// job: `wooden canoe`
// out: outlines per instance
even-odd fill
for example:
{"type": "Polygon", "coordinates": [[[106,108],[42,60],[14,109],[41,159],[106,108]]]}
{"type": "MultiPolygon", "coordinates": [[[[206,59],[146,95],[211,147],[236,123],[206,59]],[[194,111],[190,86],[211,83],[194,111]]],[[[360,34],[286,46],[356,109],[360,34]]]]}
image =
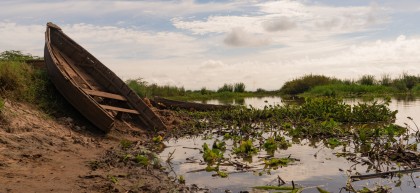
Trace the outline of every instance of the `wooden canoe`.
{"type": "Polygon", "coordinates": [[[139,118],[144,125],[150,129],[162,130],[167,128],[160,118],[151,110],[137,94],[133,91],[115,74],[92,55],[69,37],[55,24],[49,22],[46,27],[44,57],[45,62],[49,76],[51,80],[59,92],[84,116],[97,127],[106,132],[113,128],[115,119],[125,113],[135,115],[131,117],[139,118]]]}
{"type": "Polygon", "coordinates": [[[204,111],[219,110],[223,110],[228,109],[233,107],[229,105],[221,105],[207,104],[190,102],[173,100],[168,99],[156,96],[154,98],[154,102],[162,105],[169,108],[177,108],[191,110],[204,111]]]}

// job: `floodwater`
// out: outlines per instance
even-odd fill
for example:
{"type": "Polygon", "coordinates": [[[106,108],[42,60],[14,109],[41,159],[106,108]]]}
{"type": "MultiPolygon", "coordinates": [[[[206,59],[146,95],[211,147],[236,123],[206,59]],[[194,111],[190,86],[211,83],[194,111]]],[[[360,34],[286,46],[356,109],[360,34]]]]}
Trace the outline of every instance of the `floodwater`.
{"type": "MultiPolygon", "coordinates": [[[[319,192],[315,187],[321,187],[326,190],[332,192],[348,192],[340,188],[345,187],[350,175],[372,173],[367,165],[357,164],[342,157],[338,157],[334,154],[343,152],[343,147],[341,146],[332,149],[325,147],[322,141],[311,141],[305,140],[293,142],[293,145],[286,150],[276,150],[274,157],[287,157],[289,156],[298,160],[288,166],[270,170],[264,169],[264,162],[262,158],[267,156],[266,152],[262,150],[250,160],[244,160],[231,154],[232,148],[232,141],[227,140],[226,151],[223,157],[228,158],[232,161],[238,161],[251,167],[248,170],[239,172],[232,166],[220,166],[220,170],[226,171],[230,175],[226,178],[214,176],[215,172],[211,172],[201,171],[207,166],[203,160],[203,154],[199,152],[205,142],[211,146],[218,136],[214,135],[211,139],[201,137],[191,138],[182,138],[165,142],[168,147],[164,151],[160,153],[160,157],[165,161],[172,152],[172,157],[171,164],[167,166],[174,177],[182,175],[185,179],[187,185],[195,184],[212,192],[224,192],[227,190],[234,192],[246,191],[253,192],[260,192],[251,187],[266,185],[278,185],[278,176],[282,179],[290,186],[293,180],[295,185],[304,187],[303,193],[319,192]]],[[[420,192],[420,172],[390,178],[379,178],[367,180],[363,180],[351,183],[354,188],[359,190],[364,187],[373,188],[377,185],[392,187],[392,192],[420,192]]],[[[393,98],[389,106],[391,110],[398,110],[396,123],[402,126],[408,125],[414,129],[417,129],[415,123],[420,126],[420,98],[399,99],[393,98]],[[412,117],[414,121],[407,119],[408,116],[412,117]]],[[[246,98],[238,104],[240,104],[257,108],[262,108],[266,105],[281,105],[285,103],[280,97],[262,97],[260,98],[246,98]]],[[[360,99],[346,99],[345,101],[350,104],[355,104],[359,102],[370,102],[360,99]]],[[[206,103],[219,104],[222,102],[213,100],[206,103]]],[[[398,170],[398,165],[393,165],[393,170],[398,170]]],[[[233,101],[233,105],[239,103],[233,101]]]]}

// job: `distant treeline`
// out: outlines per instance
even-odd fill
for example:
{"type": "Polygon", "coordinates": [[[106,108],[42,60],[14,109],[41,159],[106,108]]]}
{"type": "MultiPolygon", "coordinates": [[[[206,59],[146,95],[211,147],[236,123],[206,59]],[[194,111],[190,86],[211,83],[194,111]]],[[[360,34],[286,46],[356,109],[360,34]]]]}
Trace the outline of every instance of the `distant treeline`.
{"type": "MultiPolygon", "coordinates": [[[[228,93],[244,93],[250,91],[246,91],[246,87],[244,83],[227,84],[227,83],[220,87],[216,90],[211,90],[204,87],[199,90],[187,90],[183,87],[181,87],[166,85],[161,86],[154,83],[149,83],[140,78],[138,79],[130,79],[126,81],[127,85],[136,92],[139,96],[144,97],[152,97],[156,96],[167,97],[188,96],[197,95],[231,95],[228,93]]],[[[259,89],[258,92],[263,92],[263,89],[259,89]]]]}
{"type": "Polygon", "coordinates": [[[324,96],[347,95],[379,94],[413,93],[420,91],[420,76],[411,75],[404,73],[397,78],[392,79],[390,75],[383,75],[378,79],[372,75],[364,75],[357,80],[343,80],[332,77],[328,77],[323,75],[306,75],[287,82],[283,86],[280,90],[281,95],[297,95],[301,94],[313,96],[324,96]]]}

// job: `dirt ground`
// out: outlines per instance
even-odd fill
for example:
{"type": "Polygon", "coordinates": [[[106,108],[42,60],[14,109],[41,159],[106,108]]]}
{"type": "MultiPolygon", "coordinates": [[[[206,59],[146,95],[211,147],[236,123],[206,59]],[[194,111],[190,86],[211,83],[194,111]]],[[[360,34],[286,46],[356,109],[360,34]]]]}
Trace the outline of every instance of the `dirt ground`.
{"type": "Polygon", "coordinates": [[[6,102],[0,121],[0,192],[108,192],[186,192],[185,188],[178,184],[165,173],[162,168],[148,165],[137,165],[133,162],[122,161],[120,158],[123,153],[132,152],[147,151],[145,145],[149,143],[154,134],[148,133],[128,123],[119,122],[116,127],[111,133],[105,134],[95,128],[82,118],[68,117],[50,117],[27,104],[6,102]],[[123,138],[133,143],[128,148],[124,149],[120,146],[123,138]]]}

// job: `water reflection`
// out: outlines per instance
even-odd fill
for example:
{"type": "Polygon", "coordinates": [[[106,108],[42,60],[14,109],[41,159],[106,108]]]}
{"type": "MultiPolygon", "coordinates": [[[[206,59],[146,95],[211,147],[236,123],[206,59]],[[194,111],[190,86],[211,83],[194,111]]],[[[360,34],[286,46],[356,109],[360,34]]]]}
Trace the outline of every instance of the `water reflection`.
{"type": "MultiPolygon", "coordinates": [[[[321,186],[328,191],[333,192],[338,192],[343,187],[345,187],[350,175],[376,172],[374,171],[379,168],[383,171],[387,169],[382,167],[394,167],[393,170],[398,168],[395,164],[385,166],[377,160],[373,160],[374,164],[366,164],[362,161],[349,160],[342,156],[336,156],[342,153],[352,153],[359,158],[364,156],[368,157],[373,148],[382,149],[386,147],[371,143],[348,142],[350,144],[339,145],[333,148],[328,148],[324,140],[304,140],[287,138],[294,144],[286,150],[276,150],[273,157],[286,157],[290,156],[300,160],[286,167],[280,167],[276,169],[267,170],[264,166],[264,162],[263,158],[269,156],[263,149],[249,160],[244,160],[244,158],[232,154],[233,144],[232,140],[226,140],[226,145],[227,149],[223,156],[233,161],[239,161],[246,164],[251,168],[242,173],[234,173],[238,171],[233,167],[229,165],[220,165],[220,170],[230,173],[228,178],[224,178],[213,176],[214,172],[207,172],[202,170],[208,165],[203,161],[203,155],[201,151],[203,143],[212,144],[216,138],[222,140],[222,137],[214,136],[213,139],[202,139],[201,137],[191,138],[183,138],[166,142],[167,147],[160,155],[162,159],[166,160],[171,152],[174,152],[171,164],[176,175],[183,175],[188,184],[196,184],[209,189],[213,192],[225,192],[225,190],[230,190],[234,192],[245,191],[252,191],[251,187],[261,185],[276,185],[278,176],[290,183],[291,181],[304,187],[312,187],[321,186]]],[[[392,192],[420,192],[418,188],[414,187],[416,184],[420,184],[419,173],[414,173],[413,177],[409,175],[403,175],[398,177],[382,179],[378,178],[351,183],[357,189],[361,189],[366,186],[372,188],[378,185],[398,186],[398,188],[393,188],[392,192]]],[[[398,110],[397,119],[397,123],[402,126],[407,123],[414,128],[414,123],[408,123],[407,115],[411,117],[417,122],[420,122],[420,98],[410,98],[410,101],[393,98],[389,106],[391,110],[398,110]]],[[[285,101],[278,97],[264,97],[260,98],[245,98],[242,103],[247,106],[252,106],[256,108],[262,108],[267,105],[283,105],[290,101],[285,101]]],[[[356,104],[360,102],[368,102],[373,100],[359,99],[346,99],[345,102],[351,104],[356,104]]],[[[308,188],[302,192],[319,192],[314,188],[308,188]]],[[[205,102],[213,104],[222,104],[219,101],[214,100],[205,102]]],[[[237,104],[234,99],[231,104],[237,104]]]]}

